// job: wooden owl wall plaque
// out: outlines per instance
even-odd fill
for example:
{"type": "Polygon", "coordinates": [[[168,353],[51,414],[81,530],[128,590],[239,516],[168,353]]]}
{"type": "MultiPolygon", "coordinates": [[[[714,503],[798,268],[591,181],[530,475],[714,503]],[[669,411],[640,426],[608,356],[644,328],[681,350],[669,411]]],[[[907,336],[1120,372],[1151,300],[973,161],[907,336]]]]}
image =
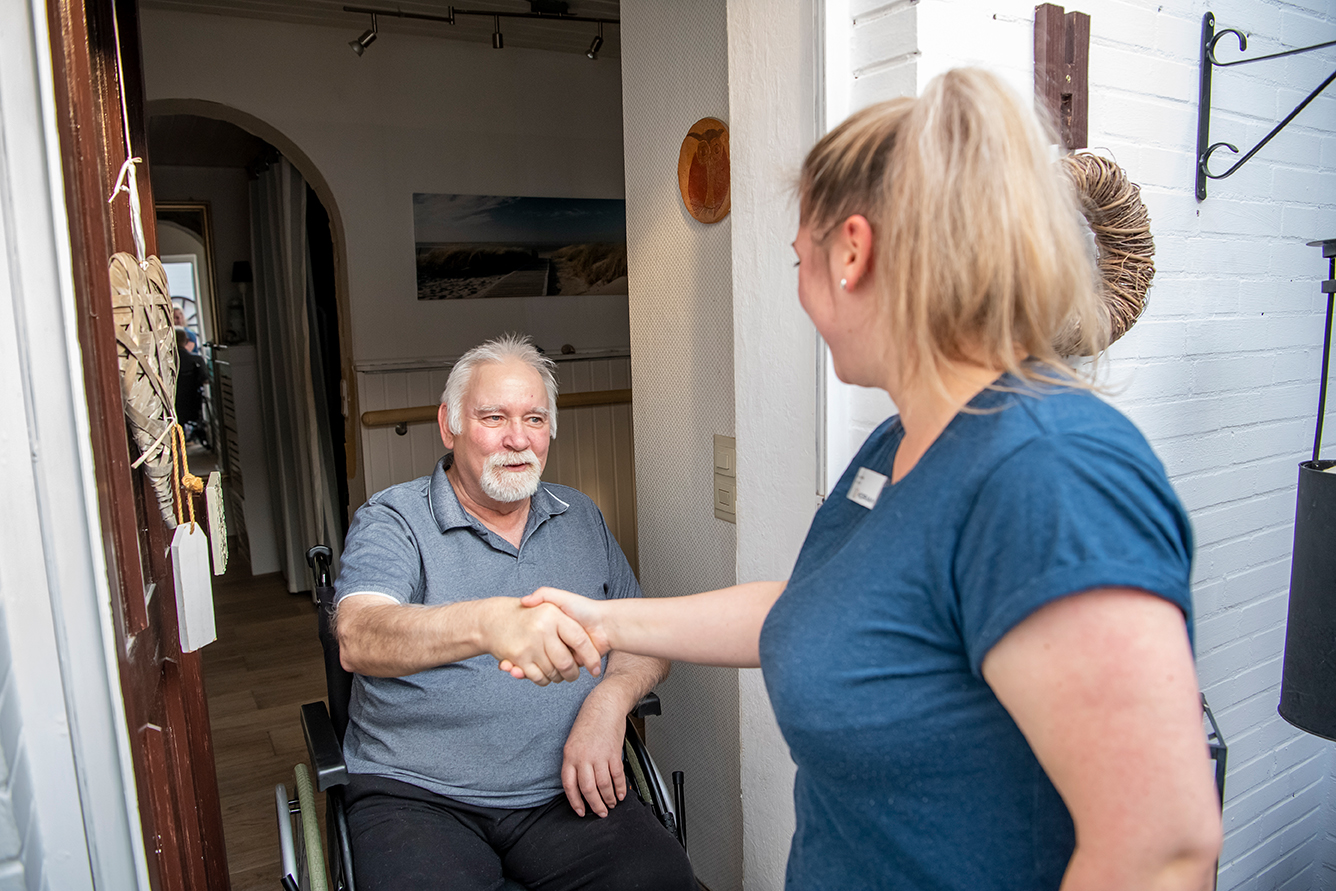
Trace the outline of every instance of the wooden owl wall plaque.
{"type": "Polygon", "coordinates": [[[703,223],[716,223],[730,212],[730,173],[729,138],[727,126],[721,120],[706,117],[693,124],[682,144],[679,155],[678,174],[680,192],[685,206],[692,217],[703,223]]]}

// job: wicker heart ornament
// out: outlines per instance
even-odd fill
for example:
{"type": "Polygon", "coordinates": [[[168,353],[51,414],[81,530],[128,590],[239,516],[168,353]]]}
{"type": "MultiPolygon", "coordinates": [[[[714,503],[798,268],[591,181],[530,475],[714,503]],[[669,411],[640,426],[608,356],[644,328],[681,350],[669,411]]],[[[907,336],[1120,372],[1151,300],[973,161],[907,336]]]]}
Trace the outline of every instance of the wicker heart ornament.
{"type": "Polygon", "coordinates": [[[142,266],[130,253],[118,252],[110,259],[109,270],[124,410],[139,457],[135,464],[142,464],[153,485],[163,517],[169,529],[176,526],[171,480],[172,462],[169,434],[175,422],[174,398],[178,366],[171,302],[165,270],[157,257],[150,255],[142,266]]]}

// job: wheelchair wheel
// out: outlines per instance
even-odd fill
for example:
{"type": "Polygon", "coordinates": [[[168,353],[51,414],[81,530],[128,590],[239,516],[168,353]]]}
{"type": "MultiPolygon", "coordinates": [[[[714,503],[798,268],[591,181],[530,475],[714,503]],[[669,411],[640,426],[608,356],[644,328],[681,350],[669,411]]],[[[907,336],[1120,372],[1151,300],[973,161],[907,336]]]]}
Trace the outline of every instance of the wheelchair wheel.
{"type": "Polygon", "coordinates": [[[303,891],[328,891],[328,887],[319,824],[314,801],[314,791],[308,767],[303,762],[295,766],[295,774],[300,830],[298,837],[298,867],[303,873],[300,885],[303,891]]]}
{"type": "Polygon", "coordinates": [[[637,758],[629,740],[624,740],[624,747],[623,758],[624,766],[628,768],[632,787],[642,802],[648,804],[653,804],[654,797],[647,778],[637,758]]]}

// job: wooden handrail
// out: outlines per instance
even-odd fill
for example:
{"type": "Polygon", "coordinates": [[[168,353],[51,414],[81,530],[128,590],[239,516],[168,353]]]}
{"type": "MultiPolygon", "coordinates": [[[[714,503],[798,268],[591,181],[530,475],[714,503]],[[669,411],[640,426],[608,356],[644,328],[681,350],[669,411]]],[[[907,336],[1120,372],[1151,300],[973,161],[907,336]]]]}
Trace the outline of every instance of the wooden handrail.
{"type": "Polygon", "coordinates": [[[366,411],[362,413],[361,419],[364,427],[372,427],[395,426],[399,424],[414,424],[432,422],[436,422],[438,414],[439,405],[424,405],[400,409],[366,411]]]}
{"type": "MultiPolygon", "coordinates": [[[[397,409],[366,411],[361,414],[362,425],[366,427],[402,427],[405,432],[408,424],[436,423],[439,405],[423,405],[397,409]]],[[[557,399],[558,409],[590,406],[620,404],[632,402],[632,390],[628,388],[560,394],[557,399]]]]}

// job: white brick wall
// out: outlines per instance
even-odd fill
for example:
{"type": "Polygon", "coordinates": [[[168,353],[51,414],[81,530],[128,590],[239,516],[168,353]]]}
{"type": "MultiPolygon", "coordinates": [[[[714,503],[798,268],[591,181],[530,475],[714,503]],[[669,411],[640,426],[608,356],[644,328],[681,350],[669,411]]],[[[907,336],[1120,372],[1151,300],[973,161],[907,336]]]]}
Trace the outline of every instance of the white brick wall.
{"type": "MultiPolygon", "coordinates": [[[[8,633],[2,609],[0,611],[0,891],[24,888],[24,832],[20,830],[15,811],[14,790],[17,785],[20,790],[19,800],[21,805],[27,804],[21,791],[27,783],[26,772],[15,757],[19,749],[14,718],[16,710],[11,704],[15,696],[12,681],[11,662],[12,658],[8,633]]],[[[24,819],[25,826],[30,825],[32,820],[24,819]]],[[[25,811],[29,808],[20,806],[19,811],[25,811]]]]}
{"type": "MultiPolygon", "coordinates": [[[[1336,39],[1336,5],[1327,0],[1227,0],[1211,5],[1190,0],[1080,0],[1065,7],[1091,14],[1090,145],[1118,162],[1142,186],[1157,244],[1157,274],[1145,317],[1108,355],[1105,367],[1115,403],[1140,426],[1158,451],[1193,519],[1198,545],[1194,577],[1199,675],[1230,746],[1220,889],[1316,889],[1336,884],[1336,754],[1330,744],[1294,729],[1277,716],[1298,464],[1311,452],[1325,303],[1317,285],[1328,269],[1319,252],[1304,242],[1336,235],[1336,97],[1324,94],[1231,179],[1210,182],[1204,203],[1193,196],[1200,21],[1209,8],[1220,28],[1234,27],[1249,34],[1249,56],[1336,39]]],[[[853,86],[843,88],[852,109],[923,85],[938,72],[963,63],[988,67],[1026,95],[1033,87],[1033,0],[936,0],[899,4],[849,0],[847,28],[828,28],[833,39],[852,42],[827,53],[833,65],[844,64],[853,86]],[[886,56],[905,59],[896,82],[876,83],[876,48],[859,42],[879,42],[886,56]],[[892,35],[882,26],[897,17],[901,30],[892,35]]],[[[1247,150],[1332,70],[1331,50],[1215,72],[1211,136],[1247,150]]],[[[835,389],[830,402],[828,467],[877,420],[872,401],[835,389]]],[[[1336,455],[1336,419],[1329,415],[1326,455],[1336,455]]],[[[1218,152],[1212,170],[1226,170],[1230,154],[1218,152]]],[[[1237,58],[1233,45],[1221,41],[1221,58],[1237,58]]]]}

